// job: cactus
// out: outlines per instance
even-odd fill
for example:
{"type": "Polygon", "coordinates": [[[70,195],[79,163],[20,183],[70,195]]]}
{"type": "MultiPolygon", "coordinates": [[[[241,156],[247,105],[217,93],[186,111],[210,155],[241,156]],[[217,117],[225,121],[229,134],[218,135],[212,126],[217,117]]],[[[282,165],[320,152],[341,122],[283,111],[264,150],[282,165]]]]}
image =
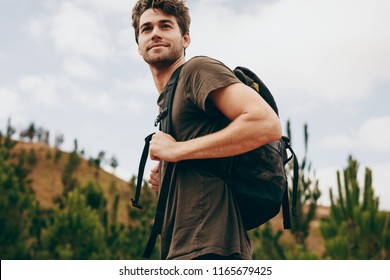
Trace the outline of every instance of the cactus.
{"type": "Polygon", "coordinates": [[[348,160],[348,167],[344,169],[342,178],[340,172],[337,172],[338,192],[338,198],[334,196],[332,189],[330,189],[331,210],[330,217],[323,219],[320,224],[321,232],[325,240],[326,253],[330,259],[388,259],[390,256],[390,250],[389,213],[379,211],[379,199],[374,196],[374,190],[372,184],[372,171],[368,168],[365,169],[365,176],[363,194],[361,191],[357,177],[358,175],[358,162],[350,156],[348,160]]]}

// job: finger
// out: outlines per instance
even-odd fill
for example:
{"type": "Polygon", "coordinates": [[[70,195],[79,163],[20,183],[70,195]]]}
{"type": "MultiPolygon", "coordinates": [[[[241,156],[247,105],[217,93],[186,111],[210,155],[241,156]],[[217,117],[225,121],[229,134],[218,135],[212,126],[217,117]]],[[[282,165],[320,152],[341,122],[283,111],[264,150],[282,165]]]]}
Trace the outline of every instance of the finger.
{"type": "Polygon", "coordinates": [[[158,184],[159,186],[158,182],[149,182],[151,181],[148,182],[153,189],[155,189],[157,187],[158,189],[158,184]]]}
{"type": "Polygon", "coordinates": [[[156,174],[152,173],[151,173],[149,177],[148,183],[149,182],[150,184],[154,184],[154,186],[157,182],[158,184],[159,178],[156,174]]]}
{"type": "Polygon", "coordinates": [[[159,177],[157,173],[153,172],[151,172],[150,175],[150,180],[157,181],[158,181],[159,177]]]}
{"type": "Polygon", "coordinates": [[[153,169],[152,167],[151,172],[157,174],[159,173],[159,164],[157,164],[153,169]]]}
{"type": "Polygon", "coordinates": [[[150,159],[154,161],[160,161],[160,158],[157,157],[152,154],[150,154],[150,159]]]}
{"type": "Polygon", "coordinates": [[[157,185],[159,182],[159,178],[158,178],[155,176],[150,176],[149,180],[148,178],[148,183],[153,185],[157,185]]]}

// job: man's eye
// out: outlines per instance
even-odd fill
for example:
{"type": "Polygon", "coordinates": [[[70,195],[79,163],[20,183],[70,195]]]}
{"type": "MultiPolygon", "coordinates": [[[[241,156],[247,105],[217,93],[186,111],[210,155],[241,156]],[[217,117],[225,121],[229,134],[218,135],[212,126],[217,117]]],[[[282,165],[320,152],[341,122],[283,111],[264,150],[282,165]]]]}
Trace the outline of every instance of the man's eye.
{"type": "Polygon", "coordinates": [[[140,31],[142,32],[146,32],[152,29],[151,28],[151,27],[145,27],[140,31]]]}
{"type": "Polygon", "coordinates": [[[166,24],[162,26],[163,28],[168,29],[166,28],[171,28],[171,26],[167,24],[166,24]]]}

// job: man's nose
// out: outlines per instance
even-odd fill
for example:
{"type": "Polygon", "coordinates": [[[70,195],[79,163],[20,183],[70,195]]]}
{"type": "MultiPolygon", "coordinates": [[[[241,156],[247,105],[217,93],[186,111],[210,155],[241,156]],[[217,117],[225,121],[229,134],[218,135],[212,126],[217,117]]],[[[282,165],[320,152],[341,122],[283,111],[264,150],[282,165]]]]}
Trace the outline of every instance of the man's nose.
{"type": "Polygon", "coordinates": [[[154,27],[156,28],[153,28],[152,32],[151,36],[152,34],[152,40],[153,40],[161,38],[161,33],[159,28],[158,27],[154,27]]]}

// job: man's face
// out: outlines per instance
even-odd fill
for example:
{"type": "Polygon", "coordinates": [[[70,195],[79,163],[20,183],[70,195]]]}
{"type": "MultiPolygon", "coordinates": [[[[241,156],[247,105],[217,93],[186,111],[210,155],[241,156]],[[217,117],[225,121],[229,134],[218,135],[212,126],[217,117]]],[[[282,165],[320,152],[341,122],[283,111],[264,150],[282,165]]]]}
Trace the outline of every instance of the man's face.
{"type": "Polygon", "coordinates": [[[170,65],[175,62],[184,55],[184,49],[188,47],[190,41],[189,34],[182,36],[176,19],[174,16],[166,14],[160,10],[148,9],[140,16],[139,44],[139,52],[147,63],[151,65],[170,65]]]}

